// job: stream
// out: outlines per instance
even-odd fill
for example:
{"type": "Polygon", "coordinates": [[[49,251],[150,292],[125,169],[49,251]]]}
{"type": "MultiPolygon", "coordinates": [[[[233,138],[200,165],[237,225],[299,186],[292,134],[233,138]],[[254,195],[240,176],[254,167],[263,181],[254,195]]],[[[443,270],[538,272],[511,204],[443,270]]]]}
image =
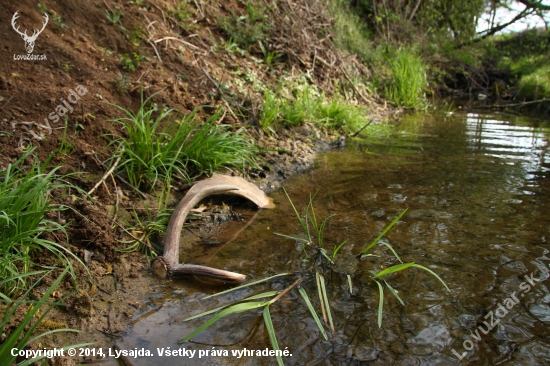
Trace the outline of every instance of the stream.
{"type": "Polygon", "coordinates": [[[239,209],[243,220],[223,225],[214,245],[193,245],[182,253],[182,259],[245,274],[250,281],[282,273],[293,274],[202,301],[203,297],[228,288],[195,281],[151,281],[151,303],[133,318],[132,325],[116,346],[121,349],[148,349],[152,356],[125,359],[133,365],[276,365],[274,356],[233,355],[233,351],[272,349],[260,309],[227,316],[189,341],[180,345],[176,343],[212,316],[187,321],[183,319],[264,291],[285,289],[299,278],[320,317],[321,313],[315,278],[316,269],[324,275],[335,331],[325,325],[329,338],[325,341],[296,287],[269,307],[280,349],[292,354],[282,358],[286,365],[353,365],[365,362],[371,365],[453,365],[458,363],[481,365],[550,365],[550,295],[547,286],[550,259],[547,255],[550,214],[550,164],[547,160],[549,129],[534,126],[535,120],[508,115],[456,112],[445,117],[420,114],[405,116],[389,136],[373,138],[319,156],[314,169],[283,183],[297,210],[304,210],[311,198],[318,223],[330,214],[323,244],[330,257],[336,245],[348,240],[336,255],[335,266],[328,266],[316,247],[305,245],[306,256],[300,242],[274,233],[306,238],[283,189],[270,194],[277,206],[271,210],[239,209]],[[415,262],[438,274],[451,290],[450,294],[438,279],[422,269],[410,268],[385,277],[403,301],[404,306],[385,288],[382,327],[377,327],[379,289],[368,270],[378,271],[400,263],[387,246],[377,245],[367,253],[377,255],[359,260],[355,257],[405,208],[407,212],[381,241],[391,245],[403,262],[415,262]],[[166,350],[184,352],[166,357],[166,350]],[[352,279],[351,293],[347,275],[352,279]]]}

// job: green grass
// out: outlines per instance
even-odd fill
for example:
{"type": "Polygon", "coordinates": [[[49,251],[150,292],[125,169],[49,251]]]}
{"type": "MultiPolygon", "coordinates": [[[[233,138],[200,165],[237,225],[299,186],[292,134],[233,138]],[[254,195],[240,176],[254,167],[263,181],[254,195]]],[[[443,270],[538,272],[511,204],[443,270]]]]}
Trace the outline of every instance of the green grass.
{"type": "Polygon", "coordinates": [[[256,156],[256,147],[253,141],[248,137],[243,129],[233,132],[231,126],[216,123],[222,118],[222,110],[218,109],[212,116],[208,117],[206,121],[202,123],[197,122],[196,111],[185,117],[180,123],[187,126],[187,137],[185,140],[180,153],[180,159],[184,162],[188,169],[196,175],[205,174],[210,174],[224,167],[229,168],[234,167],[241,171],[245,171],[248,166],[258,167],[255,162],[256,156]]]}
{"type": "Polygon", "coordinates": [[[188,179],[184,164],[179,160],[179,152],[187,136],[184,124],[179,124],[169,121],[175,111],[170,109],[157,112],[156,106],[150,104],[152,96],[144,101],[142,95],[142,102],[137,112],[133,112],[116,105],[126,116],[115,119],[114,121],[122,124],[127,136],[116,139],[114,143],[119,146],[118,152],[122,157],[119,167],[125,170],[130,183],[139,188],[144,187],[154,187],[157,181],[170,181],[174,175],[184,179],[188,179]]]}
{"type": "MultiPolygon", "coordinates": [[[[334,268],[334,259],[339,251],[348,241],[346,240],[335,246],[332,252],[332,258],[328,256],[323,247],[325,243],[325,234],[331,214],[322,219],[317,215],[313,206],[314,195],[310,195],[309,202],[304,210],[299,211],[285,191],[304,236],[277,234],[294,240],[303,246],[305,244],[317,248],[316,260],[301,260],[305,263],[312,263],[307,268],[303,267],[296,273],[284,273],[255,281],[205,297],[201,300],[223,295],[270,281],[274,279],[293,275],[299,277],[292,284],[281,291],[275,290],[266,291],[235,301],[235,296],[231,296],[232,302],[226,305],[209,310],[185,319],[186,321],[216,313],[212,317],[178,342],[179,344],[189,341],[222,318],[240,313],[257,311],[262,308],[265,327],[273,349],[278,351],[279,347],[269,308],[289,292],[294,290],[294,296],[300,295],[319,330],[319,336],[328,339],[325,327],[329,328],[333,334],[337,334],[338,319],[342,319],[342,314],[335,314],[336,310],[331,308],[330,299],[334,297],[336,292],[333,280],[343,274],[334,268]],[[324,326],[319,315],[306,290],[307,287],[311,290],[315,285],[318,298],[318,307],[320,307],[324,326]],[[251,301],[263,298],[271,298],[263,301],[251,301]],[[295,289],[299,283],[301,287],[295,289]]],[[[365,270],[365,264],[373,268],[379,267],[373,263],[365,262],[359,271],[345,274],[350,294],[353,294],[351,276],[369,280],[377,285],[379,294],[377,318],[379,327],[382,326],[384,298],[384,288],[388,289],[402,305],[406,304],[387,280],[391,275],[409,268],[418,268],[431,274],[450,292],[446,284],[436,273],[429,269],[413,262],[403,263],[393,248],[387,243],[378,241],[404,216],[406,209],[401,213],[356,257],[379,257],[365,253],[379,243],[389,248],[394,256],[399,260],[400,264],[387,266],[388,258],[383,258],[381,263],[387,267],[377,270],[365,270]]],[[[280,365],[284,362],[280,357],[276,359],[280,365]]],[[[348,256],[343,261],[356,260],[348,256]]],[[[366,285],[367,290],[373,288],[366,285]]],[[[286,318],[287,322],[293,320],[286,318]]]]}
{"type": "Polygon", "coordinates": [[[544,98],[550,98],[550,65],[545,65],[526,75],[522,75],[518,83],[518,98],[523,99],[536,100],[544,98]]]}
{"type": "Polygon", "coordinates": [[[318,123],[333,130],[353,131],[357,130],[364,126],[367,122],[366,115],[366,111],[360,107],[346,102],[338,98],[334,98],[322,103],[317,107],[316,116],[318,119],[318,123]]]}
{"type": "Polygon", "coordinates": [[[263,103],[260,109],[260,124],[263,129],[269,131],[273,131],[276,126],[282,124],[288,126],[299,126],[305,123],[310,122],[322,127],[343,132],[354,132],[367,124],[366,112],[363,108],[347,102],[341,98],[337,97],[329,98],[318,93],[315,86],[306,84],[295,86],[292,97],[287,99],[276,92],[265,90],[263,103]]]}
{"type": "Polygon", "coordinates": [[[411,109],[420,109],[425,108],[426,104],[424,90],[427,86],[426,73],[421,59],[410,50],[403,48],[388,59],[390,65],[392,78],[389,85],[385,89],[385,95],[389,100],[398,105],[411,109]]]}
{"type": "Polygon", "coordinates": [[[60,265],[69,268],[74,277],[70,256],[80,262],[74,254],[60,244],[45,238],[45,234],[51,234],[66,237],[65,227],[49,218],[66,207],[53,204],[50,197],[53,190],[57,191],[57,196],[73,186],[65,182],[56,175],[57,168],[46,173],[37,159],[30,167],[23,168],[26,159],[32,159],[34,148],[24,154],[21,158],[0,172],[0,278],[15,278],[11,281],[4,281],[0,290],[7,294],[14,294],[27,286],[23,277],[16,276],[29,272],[33,267],[37,256],[44,256],[45,252],[53,254],[57,261],[56,265],[60,265]]]}
{"type": "MultiPolygon", "coordinates": [[[[195,319],[209,314],[216,313],[215,315],[177,343],[180,344],[190,341],[194,337],[224,317],[263,308],[263,314],[264,324],[274,351],[280,351],[275,331],[269,310],[270,306],[278,301],[282,297],[296,286],[302,280],[298,279],[284,290],[280,291],[270,291],[257,294],[221,307],[209,310],[186,319],[184,321],[195,319]],[[267,297],[271,297],[271,299],[264,301],[250,301],[267,297]]],[[[242,288],[265,282],[276,277],[285,276],[289,273],[285,273],[266,278],[209,296],[208,297],[216,296],[235,291],[242,288]]],[[[276,358],[278,365],[283,366],[283,361],[280,354],[276,354],[276,358]]]]}
{"type": "Polygon", "coordinates": [[[545,98],[550,98],[550,66],[548,63],[548,56],[545,54],[540,54],[536,55],[526,55],[516,58],[505,57],[500,61],[499,66],[509,68],[511,72],[517,79],[517,95],[520,99],[535,100],[545,98]]]}
{"type": "Polygon", "coordinates": [[[316,121],[315,114],[321,103],[321,100],[313,86],[306,84],[299,89],[295,90],[295,95],[294,99],[286,103],[282,103],[281,108],[281,115],[283,123],[288,126],[300,126],[307,122],[312,122],[316,121]]]}
{"type": "Polygon", "coordinates": [[[244,132],[232,132],[230,126],[216,123],[222,118],[222,111],[218,110],[203,123],[199,122],[198,113],[201,107],[183,117],[172,109],[159,109],[150,101],[154,95],[143,101],[136,113],[116,105],[126,116],[113,120],[122,124],[127,136],[117,138],[113,143],[119,146],[118,153],[113,159],[121,156],[119,167],[124,170],[131,184],[139,188],[143,187],[152,188],[159,182],[168,188],[172,179],[188,180],[201,174],[210,174],[224,167],[235,167],[243,171],[248,165],[255,166],[255,146],[244,132]]]}
{"type": "MultiPolygon", "coordinates": [[[[323,262],[334,266],[336,255],[343,246],[349,242],[345,240],[341,243],[333,247],[332,256],[329,256],[324,248],[325,236],[328,220],[334,215],[328,215],[321,222],[317,217],[313,205],[313,200],[314,196],[310,196],[309,204],[305,209],[303,214],[300,213],[293,203],[285,189],[287,197],[306,238],[276,233],[275,234],[292,239],[301,244],[305,254],[304,244],[311,246],[317,247],[320,256],[325,258],[328,262],[318,261],[314,261],[314,263],[321,263],[314,266],[319,298],[325,324],[329,324],[333,332],[335,332],[335,328],[332,320],[330,306],[328,299],[324,277],[320,272],[323,268],[323,262]]],[[[371,275],[371,280],[378,285],[379,290],[378,325],[381,328],[382,322],[384,295],[384,285],[399,301],[403,306],[404,303],[392,286],[386,280],[386,276],[396,273],[411,267],[422,269],[437,278],[449,292],[451,292],[447,285],[436,273],[429,269],[413,262],[408,263],[404,263],[395,250],[389,243],[380,241],[397,223],[404,216],[408,209],[404,209],[396,218],[390,222],[372,242],[359,252],[357,257],[361,259],[379,256],[366,253],[377,245],[381,245],[386,246],[400,263],[396,265],[385,268],[377,272],[373,270],[367,270],[371,275]]],[[[352,284],[351,276],[348,273],[347,278],[351,294],[352,284]]],[[[315,319],[317,314],[312,313],[315,319]]],[[[322,327],[319,327],[322,333],[322,327]]]]}
{"type": "Polygon", "coordinates": [[[264,100],[262,106],[260,110],[260,126],[265,130],[273,130],[274,127],[278,122],[280,118],[281,108],[281,103],[278,98],[275,92],[269,90],[264,91],[264,100]]]}
{"type": "MultiPolygon", "coordinates": [[[[43,280],[50,271],[43,271],[27,273],[4,279],[0,281],[0,288],[5,287],[11,283],[20,281],[25,282],[34,277],[39,276],[19,299],[13,300],[6,294],[0,293],[0,303],[6,304],[5,311],[0,324],[0,334],[6,337],[0,347],[0,358],[2,365],[10,365],[15,363],[17,356],[13,356],[11,352],[14,348],[18,350],[26,349],[31,343],[35,342],[48,335],[61,332],[80,332],[79,330],[71,329],[58,329],[47,331],[35,336],[35,331],[51,310],[57,306],[64,305],[61,303],[48,301],[50,297],[68,272],[70,268],[66,268],[53,282],[45,291],[40,299],[34,301],[26,300],[29,296],[32,290],[43,284],[43,280]],[[6,336],[8,323],[22,305],[28,305],[25,315],[19,325],[6,336]]],[[[34,365],[38,361],[44,359],[48,355],[44,355],[24,360],[16,365],[20,366],[34,365]]],[[[60,349],[66,350],[70,348],[87,347],[95,343],[87,343],[62,347],[60,349]]]]}
{"type": "MultiPolygon", "coordinates": [[[[134,224],[127,227],[127,230],[135,237],[131,240],[122,242],[128,245],[127,246],[116,250],[120,252],[130,252],[139,251],[143,253],[149,258],[156,258],[158,252],[162,252],[163,248],[159,244],[155,243],[154,239],[158,239],[160,235],[166,232],[168,223],[174,211],[170,209],[159,209],[155,215],[149,208],[145,208],[145,214],[141,216],[134,210],[133,212],[134,224]]],[[[162,202],[158,205],[161,206],[162,202]]]]}

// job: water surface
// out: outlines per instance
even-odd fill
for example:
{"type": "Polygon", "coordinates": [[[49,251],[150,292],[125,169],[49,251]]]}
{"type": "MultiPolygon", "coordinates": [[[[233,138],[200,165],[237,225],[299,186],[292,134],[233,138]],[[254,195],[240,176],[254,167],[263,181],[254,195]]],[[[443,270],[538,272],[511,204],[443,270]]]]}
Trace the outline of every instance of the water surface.
{"type": "MultiPolygon", "coordinates": [[[[331,270],[324,270],[335,327],[328,340],[323,339],[296,290],[292,291],[271,306],[271,314],[281,350],[287,348],[293,355],[283,359],[287,365],[356,364],[366,361],[373,365],[449,365],[457,363],[488,365],[541,365],[550,363],[550,296],[546,284],[548,277],[547,239],[549,231],[548,129],[531,127],[528,120],[510,116],[456,113],[446,118],[418,115],[405,117],[391,136],[371,140],[320,156],[314,169],[283,184],[297,208],[304,208],[313,193],[317,219],[333,214],[326,231],[325,248],[329,251],[344,240],[349,240],[339,254],[341,262],[331,270]],[[405,262],[417,262],[438,273],[451,289],[450,295],[438,280],[423,271],[411,269],[389,277],[388,281],[406,302],[404,307],[386,290],[382,329],[377,327],[378,287],[370,279],[369,268],[376,271],[399,263],[385,246],[374,247],[372,253],[380,256],[356,261],[355,256],[367,245],[406,207],[409,211],[385,237],[405,262]],[[349,294],[346,273],[353,279],[353,293],[349,294]],[[510,308],[495,313],[499,303],[510,308]],[[533,279],[528,291],[526,275],[533,279]]],[[[219,290],[198,282],[176,281],[155,285],[148,310],[137,316],[129,332],[118,344],[121,349],[145,348],[153,351],[154,357],[130,359],[136,365],[216,364],[275,365],[274,358],[264,357],[159,357],[156,349],[216,350],[271,349],[260,310],[227,317],[196,337],[193,343],[175,344],[208,318],[182,322],[185,318],[269,289],[284,289],[300,276],[319,313],[315,282],[310,272],[313,262],[304,263],[301,247],[296,241],[279,236],[275,232],[299,237],[302,231],[283,191],[271,193],[277,205],[277,209],[261,211],[237,237],[227,244],[206,248],[197,246],[183,254],[205,264],[246,274],[253,280],[284,272],[299,273],[217,298],[200,300],[206,295],[219,290]]],[[[219,235],[218,241],[224,243],[246,224],[234,223],[219,235]]],[[[251,219],[256,211],[243,211],[244,222],[251,219]]],[[[317,250],[306,248],[311,255],[317,250]]]]}

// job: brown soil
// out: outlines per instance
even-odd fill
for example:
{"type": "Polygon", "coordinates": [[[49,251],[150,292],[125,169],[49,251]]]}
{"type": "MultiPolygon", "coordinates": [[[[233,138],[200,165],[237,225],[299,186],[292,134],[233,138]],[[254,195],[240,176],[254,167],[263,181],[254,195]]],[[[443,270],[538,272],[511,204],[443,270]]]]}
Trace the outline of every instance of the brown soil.
{"type": "MultiPolygon", "coordinates": [[[[277,138],[263,132],[257,127],[257,111],[261,95],[250,82],[239,88],[234,81],[244,74],[255,74],[264,84],[275,86],[281,75],[310,73],[312,81],[329,94],[334,90],[333,80],[338,79],[343,87],[351,75],[366,75],[369,71],[351,56],[343,57],[331,45],[326,36],[330,19],[321,6],[304,1],[280,2],[277,11],[272,12],[272,30],[268,40],[281,56],[281,64],[271,67],[253,60],[263,56],[255,44],[243,55],[226,51],[221,40],[226,39],[217,22],[232,12],[244,13],[244,4],[237,1],[224,2],[194,1],[185,3],[187,19],[180,23],[173,12],[176,2],[165,0],[143,1],[139,6],[130,1],[83,1],[71,0],[43,1],[49,15],[49,23],[36,40],[33,55],[46,55],[46,60],[27,61],[13,58],[26,54],[24,42],[11,26],[12,17],[17,10],[19,31],[40,29],[43,18],[35,0],[0,2],[0,169],[17,160],[28,146],[34,146],[41,162],[54,153],[53,162],[62,166],[60,174],[82,172],[70,182],[88,192],[105,172],[113,152],[108,135],[124,135],[121,126],[110,121],[122,114],[113,104],[136,110],[140,104],[142,90],[145,98],[157,92],[153,100],[158,104],[188,112],[201,105],[225,108],[223,123],[237,127],[245,126],[261,148],[272,150],[262,154],[262,170],[249,172],[262,189],[269,191],[278,187],[288,176],[307,170],[311,165],[316,151],[329,148],[329,142],[337,137],[308,124],[299,128],[277,130],[277,138]],[[54,122],[50,117],[53,111],[63,114],[63,100],[73,101],[78,93],[80,101],[69,105],[66,139],[72,147],[64,152],[59,151],[63,139],[64,119],[54,122]],[[146,56],[133,71],[122,68],[122,55],[134,55],[146,56]],[[124,13],[121,20],[116,26],[108,22],[105,11],[124,13]],[[220,84],[230,87],[220,92],[220,84]]],[[[40,327],[49,329],[67,326],[85,331],[77,336],[52,337],[32,347],[51,347],[74,342],[98,342],[95,347],[111,347],[114,340],[151,297],[157,280],[151,277],[146,256],[140,253],[121,253],[117,251],[129,237],[113,220],[113,207],[118,206],[120,210],[117,221],[121,222],[140,198],[129,187],[108,178],[91,199],[74,195],[57,200],[71,207],[57,218],[68,224],[69,243],[63,238],[55,238],[88,263],[90,275],[82,268],[78,268],[77,294],[67,300],[67,307],[56,309],[40,327]]],[[[375,120],[385,119],[387,113],[363,92],[350,86],[356,100],[368,106],[375,120]]],[[[75,288],[68,276],[56,296],[61,297],[74,292],[75,288]]],[[[21,320],[26,308],[22,307],[9,324],[14,327],[21,320]]],[[[185,193],[181,190],[172,197],[173,203],[185,193]]],[[[205,216],[215,215],[217,208],[206,211],[205,216]]],[[[67,364],[68,359],[58,359],[53,364],[67,364]]]]}

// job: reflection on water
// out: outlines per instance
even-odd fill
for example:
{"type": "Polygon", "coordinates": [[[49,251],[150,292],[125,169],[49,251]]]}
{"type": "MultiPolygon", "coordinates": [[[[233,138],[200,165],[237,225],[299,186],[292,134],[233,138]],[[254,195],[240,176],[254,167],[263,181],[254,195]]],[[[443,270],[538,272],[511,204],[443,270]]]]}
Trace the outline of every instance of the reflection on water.
{"type": "MultiPolygon", "coordinates": [[[[374,365],[401,364],[455,364],[459,355],[467,363],[484,365],[534,365],[550,363],[550,294],[546,285],[548,277],[547,237],[549,233],[548,130],[528,127],[522,119],[492,115],[456,114],[444,120],[423,115],[405,118],[393,136],[320,156],[315,169],[284,184],[297,207],[305,206],[311,194],[317,192],[314,203],[319,217],[334,213],[326,233],[327,249],[349,238],[342,255],[350,258],[371,242],[383,228],[405,208],[410,210],[386,237],[405,261],[423,264],[439,274],[453,291],[451,297],[436,279],[423,272],[412,270],[395,275],[390,281],[405,302],[404,307],[388,293],[385,299],[383,327],[377,328],[378,291],[361,271],[354,273],[354,294],[349,294],[345,277],[337,270],[327,279],[336,332],[324,341],[300,298],[293,291],[272,306],[272,316],[281,349],[288,347],[293,356],[285,359],[286,364],[357,364],[365,360],[374,365]],[[497,307],[513,296],[517,297],[500,321],[488,324],[497,307]],[[525,276],[532,273],[537,281],[525,292],[525,276]]],[[[154,286],[158,296],[152,299],[150,310],[138,316],[125,338],[118,343],[121,349],[146,348],[157,354],[157,348],[196,350],[227,349],[263,349],[270,347],[260,311],[226,318],[195,338],[196,343],[175,344],[203,322],[182,320],[207,309],[218,307],[269,288],[282,289],[292,283],[293,277],[204,302],[199,299],[217,290],[197,283],[172,282],[154,286]]],[[[299,235],[300,227],[283,192],[274,192],[277,209],[263,211],[235,240],[203,259],[203,263],[247,274],[252,280],[288,271],[305,271],[300,246],[291,240],[276,236],[274,232],[299,235]]],[[[135,364],[148,365],[153,361],[165,364],[275,364],[272,358],[210,357],[206,358],[156,357],[130,360],[135,364]]],[[[368,268],[369,263],[363,260],[359,268],[368,268]]],[[[383,266],[394,265],[395,261],[385,260],[383,266]]],[[[388,251],[378,248],[376,254],[382,254],[388,251]]]]}

